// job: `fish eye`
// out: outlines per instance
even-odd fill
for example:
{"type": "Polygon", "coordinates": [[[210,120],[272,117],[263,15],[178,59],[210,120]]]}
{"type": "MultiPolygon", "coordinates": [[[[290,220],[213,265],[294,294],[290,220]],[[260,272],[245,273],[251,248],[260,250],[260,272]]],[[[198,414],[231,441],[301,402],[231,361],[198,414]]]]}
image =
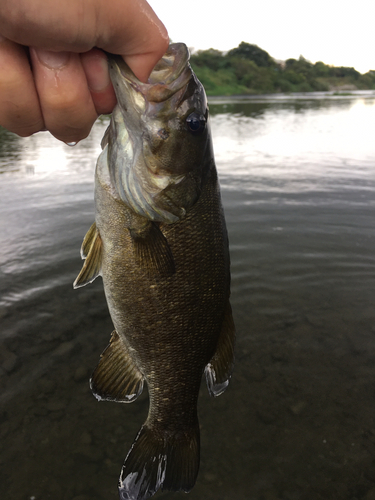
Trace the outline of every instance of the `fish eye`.
{"type": "Polygon", "coordinates": [[[187,126],[190,132],[194,135],[198,135],[202,133],[205,129],[206,125],[206,120],[204,116],[195,112],[192,112],[186,119],[187,126]]]}

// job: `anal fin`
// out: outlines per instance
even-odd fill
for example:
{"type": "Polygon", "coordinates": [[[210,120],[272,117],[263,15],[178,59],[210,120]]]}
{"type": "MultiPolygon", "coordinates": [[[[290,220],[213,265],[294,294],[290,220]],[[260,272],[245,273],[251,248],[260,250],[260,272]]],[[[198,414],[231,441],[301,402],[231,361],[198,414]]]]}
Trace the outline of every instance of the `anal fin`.
{"type": "Polygon", "coordinates": [[[235,328],[232,313],[231,306],[228,300],[222,327],[218,342],[217,348],[215,354],[205,368],[206,379],[208,390],[211,396],[218,396],[224,392],[228,385],[233,368],[234,360],[235,328]]]}
{"type": "Polygon", "coordinates": [[[81,247],[81,256],[85,261],[79,274],[73,284],[73,288],[78,288],[94,281],[101,271],[102,255],[102,240],[94,222],[86,234],[81,247]]]}
{"type": "Polygon", "coordinates": [[[93,393],[98,400],[107,400],[127,403],[132,402],[142,393],[143,387],[143,376],[135,365],[130,355],[126,346],[121,340],[116,331],[114,331],[111,336],[110,343],[101,355],[100,360],[90,380],[90,386],[93,393]]]}
{"type": "Polygon", "coordinates": [[[145,270],[147,274],[152,275],[158,274],[164,276],[172,275],[175,271],[175,266],[172,252],[167,240],[158,226],[153,222],[147,221],[141,228],[131,228],[130,231],[134,247],[135,258],[140,267],[145,270]]]}

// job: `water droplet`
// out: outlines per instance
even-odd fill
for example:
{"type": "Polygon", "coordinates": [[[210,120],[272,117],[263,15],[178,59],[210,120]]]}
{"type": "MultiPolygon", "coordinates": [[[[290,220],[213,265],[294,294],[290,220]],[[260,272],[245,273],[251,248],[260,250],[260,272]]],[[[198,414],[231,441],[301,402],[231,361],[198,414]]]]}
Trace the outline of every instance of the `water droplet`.
{"type": "Polygon", "coordinates": [[[78,142],[67,142],[66,144],[71,147],[75,146],[77,143],[78,142]]]}

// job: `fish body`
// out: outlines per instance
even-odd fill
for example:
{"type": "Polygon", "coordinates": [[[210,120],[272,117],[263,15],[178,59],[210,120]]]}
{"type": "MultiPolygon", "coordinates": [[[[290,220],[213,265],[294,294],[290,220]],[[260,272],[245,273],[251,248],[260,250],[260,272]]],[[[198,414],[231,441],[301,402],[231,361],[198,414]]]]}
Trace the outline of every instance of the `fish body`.
{"type": "Polygon", "coordinates": [[[213,154],[206,97],[203,88],[188,64],[189,55],[185,44],[172,44],[146,84],[139,82],[120,57],[110,56],[110,71],[118,101],[102,143],[103,149],[97,164],[95,184],[96,220],[85,237],[81,252],[85,263],[75,283],[75,288],[90,283],[98,274],[102,276],[106,298],[115,330],[91,378],[91,388],[98,399],[132,403],[137,398],[146,381],[149,393],[149,413],[125,460],[119,482],[120,499],[144,500],[160,489],[189,491],[195,483],[199,467],[199,427],[197,413],[197,399],[203,372],[211,395],[220,395],[228,385],[233,363],[234,327],[229,300],[230,280],[228,239],[213,154]]]}

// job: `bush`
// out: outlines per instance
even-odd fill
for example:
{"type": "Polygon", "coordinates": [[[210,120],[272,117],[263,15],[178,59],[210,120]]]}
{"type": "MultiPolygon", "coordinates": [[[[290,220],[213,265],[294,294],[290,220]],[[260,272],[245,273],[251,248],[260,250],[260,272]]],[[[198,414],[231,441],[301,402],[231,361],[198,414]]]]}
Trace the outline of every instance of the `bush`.
{"type": "Polygon", "coordinates": [[[289,92],[293,92],[295,91],[294,87],[290,81],[281,78],[277,83],[277,90],[288,93],[289,92]]]}

